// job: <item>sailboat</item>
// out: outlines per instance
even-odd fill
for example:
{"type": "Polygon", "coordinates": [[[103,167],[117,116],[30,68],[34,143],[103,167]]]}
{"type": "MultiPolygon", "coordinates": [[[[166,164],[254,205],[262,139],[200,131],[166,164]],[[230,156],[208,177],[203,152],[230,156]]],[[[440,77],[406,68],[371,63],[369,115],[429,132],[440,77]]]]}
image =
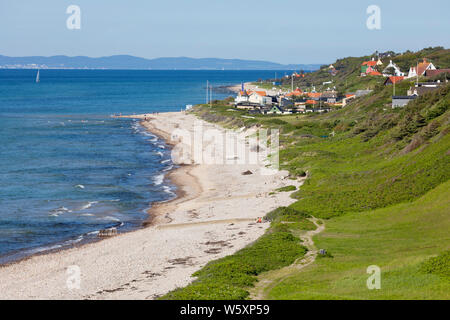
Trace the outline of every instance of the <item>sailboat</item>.
{"type": "Polygon", "coordinates": [[[36,83],[39,83],[40,81],[40,71],[39,68],[37,74],[36,79],[36,83]]]}

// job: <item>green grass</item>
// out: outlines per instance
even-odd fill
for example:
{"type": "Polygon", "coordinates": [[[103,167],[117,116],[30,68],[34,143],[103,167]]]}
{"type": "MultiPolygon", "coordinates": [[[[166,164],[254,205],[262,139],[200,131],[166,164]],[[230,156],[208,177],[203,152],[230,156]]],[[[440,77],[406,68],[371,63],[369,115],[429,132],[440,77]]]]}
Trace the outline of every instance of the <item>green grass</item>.
{"type": "Polygon", "coordinates": [[[404,203],[389,207],[360,213],[352,213],[328,220],[325,232],[313,238],[317,247],[329,250],[333,254],[333,259],[317,259],[315,263],[305,270],[286,279],[267,292],[267,298],[272,299],[450,299],[450,282],[441,275],[448,275],[449,265],[449,256],[448,252],[436,258],[429,258],[450,249],[450,243],[448,233],[450,229],[449,209],[450,203],[450,182],[445,182],[414,202],[404,203]],[[369,265],[378,265],[381,269],[381,290],[367,290],[366,281],[369,276],[365,271],[369,265]]]}
{"type": "MultiPolygon", "coordinates": [[[[216,102],[213,107],[197,106],[194,111],[200,118],[231,128],[260,126],[280,129],[280,167],[289,171],[291,178],[309,176],[303,186],[292,195],[298,200],[287,208],[283,207],[268,213],[266,217],[271,223],[270,233],[287,233],[295,237],[307,230],[314,230],[315,226],[308,218],[312,216],[325,219],[326,231],[315,238],[316,246],[327,250],[332,256],[320,257],[303,271],[294,274],[273,286],[266,293],[270,299],[448,299],[450,290],[448,282],[448,260],[450,220],[449,210],[450,146],[450,85],[418,98],[404,108],[394,109],[390,107],[391,87],[383,87],[381,78],[359,79],[353,69],[369,57],[347,58],[340,61],[341,76],[347,72],[346,84],[340,83],[340,87],[351,88],[356,82],[374,88],[373,94],[358,99],[343,109],[322,115],[256,116],[252,119],[242,118],[246,111],[231,111],[226,102],[216,102]],[[382,268],[382,290],[372,290],[366,288],[367,267],[374,264],[382,268]]],[[[429,48],[415,54],[411,53],[396,57],[398,63],[409,63],[418,57],[428,56],[443,66],[449,59],[449,51],[441,48],[429,48]]],[[[246,289],[244,285],[228,287],[234,298],[246,298],[251,284],[246,289]]],[[[277,279],[277,270],[283,264],[273,264],[268,280],[277,279]]],[[[397,85],[397,92],[405,92],[412,83],[405,81],[397,85]]],[[[323,70],[302,79],[321,79],[323,70]]],[[[220,284],[231,286],[230,281],[210,283],[214,288],[220,284]]],[[[276,252],[263,256],[270,262],[276,252]]],[[[265,274],[261,268],[257,279],[264,279],[265,274]]],[[[195,295],[194,287],[189,287],[191,291],[185,298],[195,295]]],[[[249,261],[238,253],[238,261],[249,261]]],[[[204,281],[200,273],[197,287],[204,281]]],[[[223,259],[236,259],[235,255],[223,259]]]]}
{"type": "Polygon", "coordinates": [[[277,192],[291,192],[296,190],[298,189],[294,186],[292,185],[288,185],[290,186],[287,186],[276,189],[277,192]]]}
{"type": "Polygon", "coordinates": [[[442,277],[446,279],[447,281],[450,280],[450,249],[442,254],[436,257],[431,258],[424,262],[421,266],[421,267],[420,271],[424,273],[430,274],[434,274],[442,277]]]}
{"type": "Polygon", "coordinates": [[[173,291],[162,297],[162,299],[187,300],[225,300],[230,299],[237,300],[246,299],[249,295],[249,290],[257,280],[257,276],[261,273],[282,268],[291,264],[296,260],[304,255],[307,251],[296,234],[304,230],[315,230],[315,225],[307,219],[309,215],[290,208],[281,207],[267,214],[265,219],[272,222],[266,234],[250,245],[230,256],[211,262],[194,274],[198,279],[188,286],[173,291]]]}
{"type": "Polygon", "coordinates": [[[285,231],[271,230],[254,243],[232,255],[212,262],[207,265],[202,269],[193,275],[199,278],[189,286],[175,290],[162,297],[162,299],[185,300],[229,300],[244,299],[248,297],[249,293],[247,290],[257,280],[256,276],[263,272],[280,268],[291,264],[298,258],[302,256],[306,253],[306,248],[300,244],[300,240],[287,230],[285,231]]]}

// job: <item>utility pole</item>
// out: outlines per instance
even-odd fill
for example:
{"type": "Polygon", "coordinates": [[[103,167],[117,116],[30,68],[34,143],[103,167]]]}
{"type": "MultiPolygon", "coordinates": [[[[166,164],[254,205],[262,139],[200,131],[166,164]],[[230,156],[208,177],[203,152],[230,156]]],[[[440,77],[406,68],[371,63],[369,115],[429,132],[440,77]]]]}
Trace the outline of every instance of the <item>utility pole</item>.
{"type": "Polygon", "coordinates": [[[206,104],[208,104],[209,103],[208,98],[209,85],[209,81],[207,79],[206,90],[206,104]]]}
{"type": "Polygon", "coordinates": [[[417,60],[416,73],[416,87],[418,86],[419,78],[419,74],[418,70],[419,72],[418,68],[419,60],[417,60]]]}

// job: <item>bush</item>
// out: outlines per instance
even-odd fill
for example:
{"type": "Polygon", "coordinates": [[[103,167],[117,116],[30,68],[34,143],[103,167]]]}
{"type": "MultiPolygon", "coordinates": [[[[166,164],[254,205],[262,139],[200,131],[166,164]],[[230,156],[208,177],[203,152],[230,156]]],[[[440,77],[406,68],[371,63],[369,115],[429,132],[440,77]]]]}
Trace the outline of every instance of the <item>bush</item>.
{"type": "Polygon", "coordinates": [[[290,186],[287,186],[276,189],[276,191],[281,192],[288,192],[297,190],[298,189],[294,186],[292,185],[288,185],[290,186]]]}
{"type": "Polygon", "coordinates": [[[265,217],[265,219],[272,222],[287,221],[299,221],[302,219],[308,218],[312,217],[309,214],[302,212],[299,211],[289,207],[280,207],[268,213],[265,217]]]}
{"type": "Polygon", "coordinates": [[[450,250],[449,250],[438,256],[429,259],[423,263],[422,264],[420,270],[421,272],[431,274],[435,274],[441,276],[450,280],[450,250]]]}

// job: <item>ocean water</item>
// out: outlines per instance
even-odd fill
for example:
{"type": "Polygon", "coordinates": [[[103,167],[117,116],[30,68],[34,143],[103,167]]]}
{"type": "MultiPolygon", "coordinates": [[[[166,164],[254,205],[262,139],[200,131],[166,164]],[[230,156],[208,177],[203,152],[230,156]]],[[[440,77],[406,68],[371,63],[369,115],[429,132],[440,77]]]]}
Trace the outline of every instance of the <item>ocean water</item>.
{"type": "MultiPolygon", "coordinates": [[[[162,140],[144,130],[137,121],[129,119],[112,119],[111,114],[124,114],[178,111],[187,104],[204,103],[206,79],[218,86],[274,77],[274,71],[156,71],[104,70],[40,70],[40,83],[35,83],[36,70],[0,70],[0,264],[33,254],[70,246],[80,242],[96,238],[99,230],[110,227],[117,227],[120,233],[138,228],[147,217],[146,211],[152,202],[169,200],[175,196],[176,187],[164,177],[171,168],[170,150],[162,140]]],[[[213,92],[213,98],[223,98],[231,94],[224,92],[213,92]]]]}

